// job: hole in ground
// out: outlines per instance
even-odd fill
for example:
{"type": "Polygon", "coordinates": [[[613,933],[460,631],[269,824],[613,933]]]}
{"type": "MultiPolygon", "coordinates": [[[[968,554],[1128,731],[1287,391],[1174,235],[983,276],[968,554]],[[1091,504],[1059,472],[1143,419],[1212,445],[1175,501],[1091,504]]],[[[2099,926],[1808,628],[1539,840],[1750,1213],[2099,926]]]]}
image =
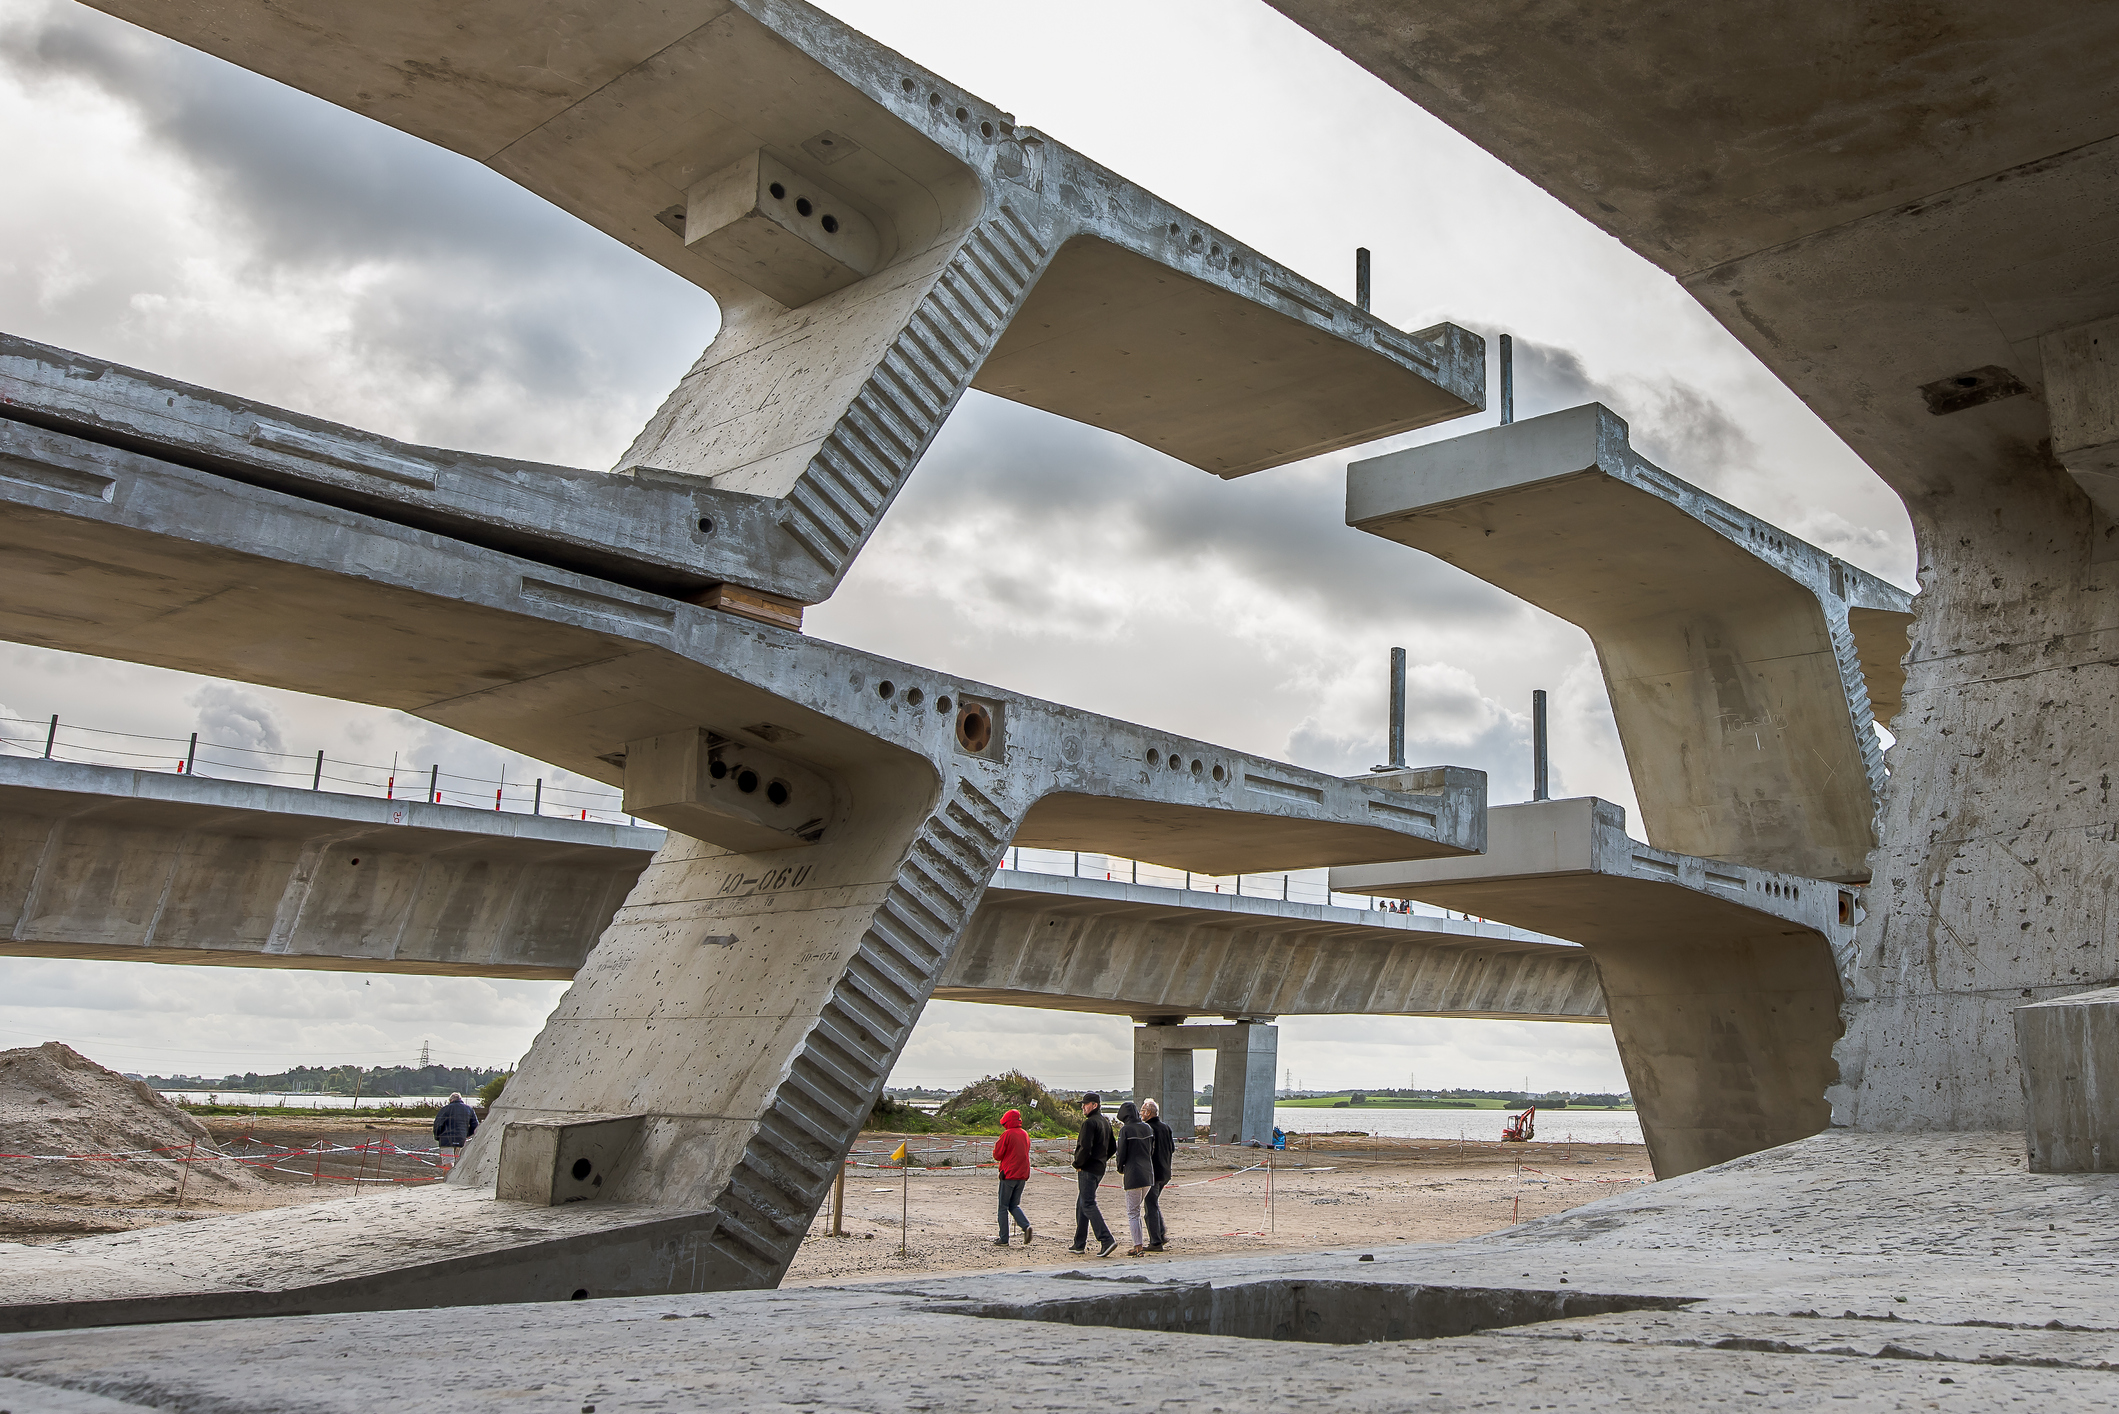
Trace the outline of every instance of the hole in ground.
{"type": "Polygon", "coordinates": [[[1673,1310],[1700,1298],[1633,1296],[1571,1291],[1385,1284],[1380,1282],[1271,1280],[1218,1287],[1210,1283],[1171,1283],[1103,1294],[1060,1297],[1043,1302],[959,1304],[923,1308],[938,1314],[1312,1343],[1350,1344],[1441,1338],[1553,1320],[1637,1310],[1673,1310]]]}

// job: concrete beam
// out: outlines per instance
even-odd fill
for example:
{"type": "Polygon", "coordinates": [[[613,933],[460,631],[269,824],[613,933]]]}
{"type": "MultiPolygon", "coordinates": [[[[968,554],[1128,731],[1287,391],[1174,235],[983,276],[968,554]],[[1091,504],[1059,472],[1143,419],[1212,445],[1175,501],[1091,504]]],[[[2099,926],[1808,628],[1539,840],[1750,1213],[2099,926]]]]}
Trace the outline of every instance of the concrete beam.
{"type": "Polygon", "coordinates": [[[1671,1177],[1814,1134],[1832,1118],[1825,1091],[1838,1077],[1832,1049],[1840,1035],[1841,971],[1850,964],[1858,895],[1842,885],[1656,850],[1626,836],[1622,809],[1593,797],[1498,807],[1490,812],[1488,852],[1478,858],[1333,869],[1334,890],[1414,898],[1582,943],[1596,963],[1612,1025],[1657,1175],[1671,1177]]]}
{"type": "Polygon", "coordinates": [[[0,757],[0,955],[499,977],[564,979],[573,976],[664,838],[661,831],[54,761],[0,757]]]}
{"type": "MultiPolygon", "coordinates": [[[[663,831],[29,758],[0,757],[0,955],[525,978],[572,978],[665,837],[663,831]]],[[[1602,1022],[1604,1014],[1591,963],[1579,947],[1494,925],[1003,869],[987,889],[933,992],[946,999],[1125,1015],[1408,1014],[1602,1022]]]]}
{"type": "MultiPolygon", "coordinates": [[[[1342,780],[915,667],[367,515],[16,421],[0,423],[0,560],[9,567],[0,636],[399,708],[606,782],[625,785],[628,745],[690,731],[777,754],[823,784],[818,828],[787,847],[749,853],[673,834],[614,917],[450,1182],[490,1192],[506,1124],[636,1115],[644,1122],[598,1201],[614,1213],[700,1213],[674,1242],[682,1261],[621,1263],[612,1280],[630,1292],[775,1284],[1010,843],[1108,849],[1217,875],[1480,849],[1484,843],[1484,776],[1444,767],[1384,784],[1342,780]],[[1125,850],[1147,825],[1153,850],[1125,850]]],[[[522,1299],[618,1241],[603,1231],[528,1244],[485,1265],[462,1299],[522,1299]]],[[[328,1253],[255,1293],[253,1310],[289,1310],[334,1281],[328,1253]]],[[[361,1299],[375,1306],[431,1299],[410,1275],[364,1282],[361,1299]]],[[[408,1274],[428,1259],[409,1249],[398,1255],[408,1274]]]]}
{"type": "MultiPolygon", "coordinates": [[[[648,493],[571,485],[559,496],[520,487],[515,466],[401,445],[272,413],[255,435],[247,409],[227,421],[217,455],[320,483],[412,523],[465,522],[487,537],[511,535],[506,503],[625,503],[674,509],[659,528],[606,542],[582,529],[570,551],[607,558],[649,551],[631,583],[672,574],[665,550],[699,539],[693,582],[717,575],[798,608],[830,593],[967,386],[1115,431],[1218,475],[1239,476],[1483,408],[1484,343],[1454,324],[1403,332],[798,0],[697,0],[578,21],[524,0],[458,22],[412,0],[381,0],[328,27],[263,0],[100,0],[98,8],[479,160],[709,291],[723,311],[717,336],[619,463],[648,493]]],[[[117,386],[68,394],[74,415],[126,435],[157,436],[177,415],[117,386]]]]}
{"type": "Polygon", "coordinates": [[[1595,644],[1649,838],[1681,853],[1818,878],[1866,880],[1885,772],[1873,722],[1899,706],[1912,603],[1908,594],[1653,466],[1632,449],[1624,420],[1594,403],[1353,464],[1348,472],[1348,524],[1435,555],[1586,629],[1595,644]]]}

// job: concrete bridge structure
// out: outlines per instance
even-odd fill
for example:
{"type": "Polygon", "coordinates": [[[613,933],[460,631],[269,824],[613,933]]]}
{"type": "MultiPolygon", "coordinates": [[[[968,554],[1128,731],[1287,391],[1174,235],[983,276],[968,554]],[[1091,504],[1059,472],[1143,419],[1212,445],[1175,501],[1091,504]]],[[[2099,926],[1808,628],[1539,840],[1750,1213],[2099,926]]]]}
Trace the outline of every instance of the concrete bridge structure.
{"type": "MultiPolygon", "coordinates": [[[[706,287],[723,306],[721,331],[612,475],[421,448],[15,339],[0,348],[0,636],[397,708],[625,789],[625,811],[672,831],[588,956],[445,1192],[375,1207],[358,1250],[287,1251],[258,1220],[146,1234],[133,1260],[222,1292],[221,1272],[264,1260],[274,1273],[213,1308],[231,1313],[699,1290],[775,1284],[1011,845],[1103,851],[1217,875],[1478,852],[1485,845],[1484,776],[1445,766],[1343,780],[800,636],[800,610],[831,592],[963,389],[975,385],[1130,436],[1219,475],[1240,475],[1482,407],[1483,343],[1455,325],[1400,332],[801,3],[701,0],[579,24],[538,10],[456,24],[430,6],[391,0],[327,31],[274,4],[110,5],[113,12],[486,162],[706,287]],[[597,1202],[566,1204],[548,1161],[541,1196],[508,1158],[529,1151],[590,1164],[597,1202]],[[477,1232],[451,1252],[432,1242],[437,1226],[477,1232]]],[[[14,1321],[154,1318],[173,1309],[91,1256],[58,1252],[50,1286],[17,1289],[14,1321]]]]}

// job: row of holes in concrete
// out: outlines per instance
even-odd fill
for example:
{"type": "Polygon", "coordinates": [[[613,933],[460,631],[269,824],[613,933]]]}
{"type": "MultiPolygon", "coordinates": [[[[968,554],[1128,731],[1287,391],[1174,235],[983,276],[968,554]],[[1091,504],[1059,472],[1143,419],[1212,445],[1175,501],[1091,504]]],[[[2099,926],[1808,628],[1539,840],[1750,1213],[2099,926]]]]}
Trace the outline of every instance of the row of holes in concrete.
{"type": "MultiPolygon", "coordinates": [[[[1152,769],[1166,764],[1170,771],[1183,771],[1186,763],[1180,754],[1173,752],[1166,756],[1155,748],[1150,748],[1146,756],[1147,763],[1152,769]]],[[[1202,760],[1195,758],[1190,761],[1190,773],[1197,778],[1207,774],[1207,768],[1202,760]]],[[[1222,783],[1227,777],[1227,772],[1223,765],[1217,763],[1211,767],[1212,780],[1222,783]]]]}

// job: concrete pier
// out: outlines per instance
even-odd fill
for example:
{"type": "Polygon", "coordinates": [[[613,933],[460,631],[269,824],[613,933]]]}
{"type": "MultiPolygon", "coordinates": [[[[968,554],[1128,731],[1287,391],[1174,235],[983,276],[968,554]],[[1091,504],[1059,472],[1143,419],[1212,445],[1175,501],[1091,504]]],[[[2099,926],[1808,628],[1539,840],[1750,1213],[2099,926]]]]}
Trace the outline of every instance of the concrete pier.
{"type": "MultiPolygon", "coordinates": [[[[1134,1028],[1133,1091],[1135,1098],[1177,1096],[1186,1098],[1163,1102],[1182,1117],[1195,1090],[1193,1052],[1212,1049],[1216,1055],[1209,1133],[1215,1142],[1249,1144],[1269,1143],[1274,1121],[1275,1084],[1278,1067],[1278,1027],[1249,1017],[1223,1025],[1174,1024],[1160,1020],[1134,1028]]],[[[1190,1141],[1189,1125],[1177,1123],[1181,1140],[1190,1141]]]]}
{"type": "Polygon", "coordinates": [[[1841,1033],[1842,968],[1851,956],[1858,897],[1845,886],[1654,849],[1626,836],[1622,809],[1594,797],[1497,807],[1489,812],[1489,849],[1477,858],[1334,869],[1335,889],[1413,898],[1543,930],[1580,942],[1595,960],[1619,1049],[1658,1178],[1669,1178],[1815,1134],[1831,1120],[1825,1092],[1837,1077],[1832,1050],[1841,1033]]]}
{"type": "Polygon", "coordinates": [[[1885,775],[1875,726],[1899,708],[1912,603],[1907,593],[1655,467],[1631,447],[1626,423],[1601,405],[1591,404],[1352,464],[1347,480],[1347,521],[1357,528],[1437,556],[1586,629],[1595,645],[1649,839],[1680,853],[1825,879],[1865,881],[1885,775]]]}

